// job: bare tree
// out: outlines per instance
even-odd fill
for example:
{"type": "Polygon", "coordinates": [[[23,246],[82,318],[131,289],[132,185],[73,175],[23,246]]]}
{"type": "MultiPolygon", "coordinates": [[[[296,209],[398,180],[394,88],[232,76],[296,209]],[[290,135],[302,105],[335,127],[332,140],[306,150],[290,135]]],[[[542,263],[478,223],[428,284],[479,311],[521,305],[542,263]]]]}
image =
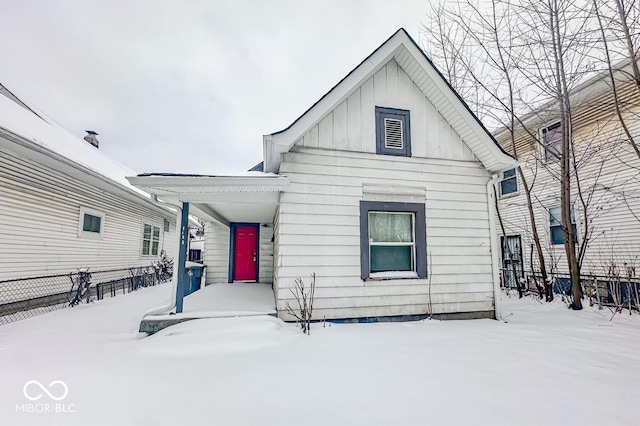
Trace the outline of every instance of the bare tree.
{"type": "MultiPolygon", "coordinates": [[[[457,4],[453,9],[440,5],[432,6],[429,25],[423,27],[429,39],[428,46],[431,56],[443,66],[453,86],[462,93],[469,93],[468,86],[480,88],[485,96],[477,96],[471,98],[472,107],[476,112],[503,127],[508,135],[507,149],[515,159],[519,159],[518,150],[516,144],[517,132],[523,131],[529,134],[531,141],[537,141],[536,131],[528,128],[522,119],[526,112],[526,102],[521,101],[521,94],[517,87],[527,84],[518,68],[522,49],[516,36],[517,18],[510,2],[491,0],[490,7],[481,10],[479,4],[468,0],[457,4]],[[483,104],[477,104],[481,98],[483,104]]],[[[551,282],[548,278],[546,264],[533,206],[532,194],[533,182],[529,183],[521,167],[516,169],[526,198],[527,215],[547,301],[553,301],[553,294],[551,282]]],[[[529,149],[536,148],[529,145],[529,149]]],[[[505,231],[502,225],[503,235],[505,231]]]]}
{"type": "Polygon", "coordinates": [[[638,157],[640,159],[640,147],[631,132],[626,120],[623,115],[623,100],[619,92],[619,85],[614,73],[616,66],[615,61],[620,60],[620,56],[627,59],[620,62],[621,65],[630,64],[633,79],[636,88],[635,95],[640,97],[640,71],[638,63],[638,52],[630,32],[630,26],[634,27],[635,34],[640,34],[640,24],[637,20],[638,10],[638,2],[632,2],[629,8],[625,7],[623,0],[613,0],[614,6],[618,19],[608,16],[605,9],[608,2],[603,3],[599,0],[593,0],[593,5],[601,36],[600,40],[605,56],[608,74],[610,79],[615,112],[629,143],[638,157]],[[614,49],[615,44],[621,44],[627,48],[622,50],[627,54],[616,55],[614,49]],[[616,32],[622,33],[620,37],[616,37],[616,32]],[[607,28],[609,33],[613,32],[613,35],[607,33],[607,28]]]}
{"type": "MultiPolygon", "coordinates": [[[[484,3],[468,0],[432,8],[430,25],[424,28],[429,37],[429,52],[435,61],[445,68],[448,75],[455,75],[454,86],[468,94],[472,86],[481,92],[469,100],[485,122],[503,128],[499,135],[503,145],[519,160],[521,149],[536,160],[535,166],[527,163],[531,174],[525,174],[522,166],[517,171],[525,195],[529,225],[548,301],[553,299],[551,280],[547,278],[547,259],[534,213],[534,206],[548,208],[549,199],[540,201],[534,193],[541,193],[545,188],[534,189],[539,171],[551,176],[559,189],[560,217],[567,268],[571,277],[572,309],[582,309],[580,274],[586,252],[593,237],[593,221],[602,211],[593,207],[602,199],[603,187],[599,182],[604,164],[614,151],[615,138],[603,142],[602,134],[590,141],[583,137],[577,149],[574,134],[574,115],[581,105],[574,103],[571,93],[586,77],[594,74],[602,52],[595,49],[599,39],[593,17],[594,6],[588,0],[494,0],[484,3]],[[543,120],[544,112],[560,121],[560,146],[557,151],[549,150],[535,128],[543,120]],[[581,219],[580,239],[576,234],[572,219],[579,211],[581,219]],[[549,104],[542,104],[549,99],[554,100],[549,104]]],[[[630,51],[636,52],[632,31],[625,25],[627,37],[620,37],[634,47],[630,51]]],[[[630,16],[622,0],[616,0],[616,4],[630,16]]],[[[546,191],[556,192],[553,183],[546,182],[546,191]]],[[[556,265],[557,257],[554,253],[550,263],[556,265]]],[[[628,131],[627,139],[632,140],[628,131]]]]}

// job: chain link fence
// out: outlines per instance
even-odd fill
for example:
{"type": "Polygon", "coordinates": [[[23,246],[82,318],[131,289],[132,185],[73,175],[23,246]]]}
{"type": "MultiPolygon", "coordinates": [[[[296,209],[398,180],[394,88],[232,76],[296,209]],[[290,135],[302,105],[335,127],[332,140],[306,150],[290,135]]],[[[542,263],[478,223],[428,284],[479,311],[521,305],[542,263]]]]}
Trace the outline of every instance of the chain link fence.
{"type": "Polygon", "coordinates": [[[0,281],[0,325],[28,318],[71,306],[82,294],[82,300],[102,300],[105,296],[114,297],[118,294],[126,294],[144,287],[152,286],[169,280],[172,276],[165,270],[152,266],[131,268],[94,271],[83,269],[67,274],[49,275],[0,281]]]}
{"type": "MultiPolygon", "coordinates": [[[[618,310],[625,309],[640,311],[640,278],[630,274],[626,276],[617,274],[609,275],[581,275],[581,281],[583,295],[588,298],[591,305],[595,305],[612,307],[618,310]]],[[[541,272],[533,271],[520,271],[516,269],[515,273],[524,293],[540,293],[543,282],[541,272]]],[[[553,273],[547,273],[548,278],[552,280],[553,293],[570,295],[571,281],[569,274],[553,273]]],[[[502,268],[501,273],[502,287],[508,290],[517,290],[514,275],[514,270],[510,268],[502,268]]]]}

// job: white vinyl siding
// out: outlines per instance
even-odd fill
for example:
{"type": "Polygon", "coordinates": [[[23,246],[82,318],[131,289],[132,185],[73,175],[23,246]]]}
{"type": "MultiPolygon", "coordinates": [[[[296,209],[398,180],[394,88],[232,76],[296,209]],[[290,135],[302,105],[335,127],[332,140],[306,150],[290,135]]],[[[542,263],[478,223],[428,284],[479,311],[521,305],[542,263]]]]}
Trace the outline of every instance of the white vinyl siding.
{"type": "MultiPolygon", "coordinates": [[[[160,224],[166,218],[175,226],[175,218],[171,212],[160,214],[157,207],[142,199],[137,203],[93,186],[79,179],[17,156],[10,151],[0,150],[0,235],[0,280],[5,279],[52,274],[68,273],[82,267],[93,270],[126,268],[136,266],[148,265],[148,260],[142,258],[140,248],[140,238],[143,220],[152,220],[160,224]],[[79,237],[79,216],[81,207],[104,214],[101,239],[79,237]]],[[[160,239],[160,247],[165,249],[171,258],[175,249],[174,233],[164,233],[160,239]]]]}
{"type": "Polygon", "coordinates": [[[205,235],[204,262],[207,266],[205,271],[206,275],[206,284],[223,283],[228,282],[229,260],[229,254],[230,232],[229,227],[215,222],[207,222],[205,226],[205,235]]]}
{"type": "MultiPolygon", "coordinates": [[[[435,313],[493,311],[492,269],[491,265],[489,219],[486,186],[490,176],[479,163],[433,159],[381,156],[375,154],[304,148],[295,148],[284,156],[280,171],[290,178],[290,186],[281,196],[277,226],[278,258],[276,269],[279,313],[284,317],[284,303],[290,299],[289,290],[297,277],[308,279],[313,272],[317,275],[314,311],[318,318],[349,318],[363,316],[382,316],[424,314],[428,296],[428,279],[394,279],[373,282],[361,280],[360,249],[360,218],[359,203],[363,198],[363,185],[422,187],[426,213],[427,250],[432,260],[428,268],[433,275],[431,293],[435,313]]],[[[399,195],[393,201],[408,197],[410,202],[419,202],[413,197],[399,195]]]]}
{"type": "MultiPolygon", "coordinates": [[[[635,153],[625,141],[625,136],[614,115],[606,116],[600,108],[597,112],[585,111],[585,116],[580,115],[583,110],[578,106],[573,134],[575,149],[583,155],[581,150],[588,149],[597,155],[588,154],[589,164],[580,165],[581,187],[586,192],[595,187],[590,203],[589,214],[593,221],[591,233],[592,237],[584,259],[583,273],[607,275],[610,262],[636,264],[640,261],[640,222],[639,218],[640,203],[640,161],[635,153]],[[604,146],[597,145],[607,142],[604,146]]],[[[532,189],[533,207],[547,265],[555,265],[557,272],[567,273],[566,254],[563,244],[552,244],[549,209],[560,205],[560,182],[553,176],[558,174],[560,164],[555,163],[541,168],[535,157],[542,155],[535,146],[528,149],[523,135],[517,142],[522,170],[529,185],[534,184],[532,189]]],[[[525,197],[521,192],[519,196],[501,200],[499,204],[507,235],[522,235],[523,262],[527,270],[539,268],[536,252],[531,256],[532,239],[525,197]]],[[[582,209],[578,199],[573,199],[578,244],[583,240],[584,225],[582,209]]],[[[640,122],[631,114],[626,114],[627,122],[632,135],[640,139],[640,122]]],[[[585,103],[585,106],[603,104],[594,101],[585,103]]],[[[575,186],[571,191],[576,196],[575,186]]]]}

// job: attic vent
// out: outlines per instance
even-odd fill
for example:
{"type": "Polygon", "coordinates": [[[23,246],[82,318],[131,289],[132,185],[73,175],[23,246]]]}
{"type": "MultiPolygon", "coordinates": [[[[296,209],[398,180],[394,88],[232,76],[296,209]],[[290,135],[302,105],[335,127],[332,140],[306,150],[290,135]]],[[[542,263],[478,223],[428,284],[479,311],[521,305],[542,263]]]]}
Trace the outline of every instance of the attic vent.
{"type": "Polygon", "coordinates": [[[384,142],[385,144],[385,148],[398,149],[403,149],[403,139],[402,124],[402,120],[397,119],[385,118],[384,120],[385,138],[384,142]]]}
{"type": "Polygon", "coordinates": [[[375,113],[376,137],[376,153],[384,155],[404,156],[411,157],[411,142],[410,137],[411,133],[410,126],[410,111],[406,110],[375,106],[375,113]]]}

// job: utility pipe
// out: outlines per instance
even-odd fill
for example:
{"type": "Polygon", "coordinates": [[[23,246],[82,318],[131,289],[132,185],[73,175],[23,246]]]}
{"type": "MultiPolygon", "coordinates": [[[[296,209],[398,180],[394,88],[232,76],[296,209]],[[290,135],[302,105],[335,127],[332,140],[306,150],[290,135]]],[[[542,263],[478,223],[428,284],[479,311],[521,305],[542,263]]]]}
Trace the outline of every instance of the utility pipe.
{"type": "Polygon", "coordinates": [[[493,280],[494,303],[495,315],[496,319],[503,321],[500,303],[500,291],[499,268],[498,266],[499,262],[498,252],[499,254],[499,247],[497,241],[496,219],[497,213],[495,206],[493,186],[498,182],[500,175],[498,174],[494,174],[487,184],[487,199],[489,207],[489,216],[490,238],[491,256],[493,280]]]}

